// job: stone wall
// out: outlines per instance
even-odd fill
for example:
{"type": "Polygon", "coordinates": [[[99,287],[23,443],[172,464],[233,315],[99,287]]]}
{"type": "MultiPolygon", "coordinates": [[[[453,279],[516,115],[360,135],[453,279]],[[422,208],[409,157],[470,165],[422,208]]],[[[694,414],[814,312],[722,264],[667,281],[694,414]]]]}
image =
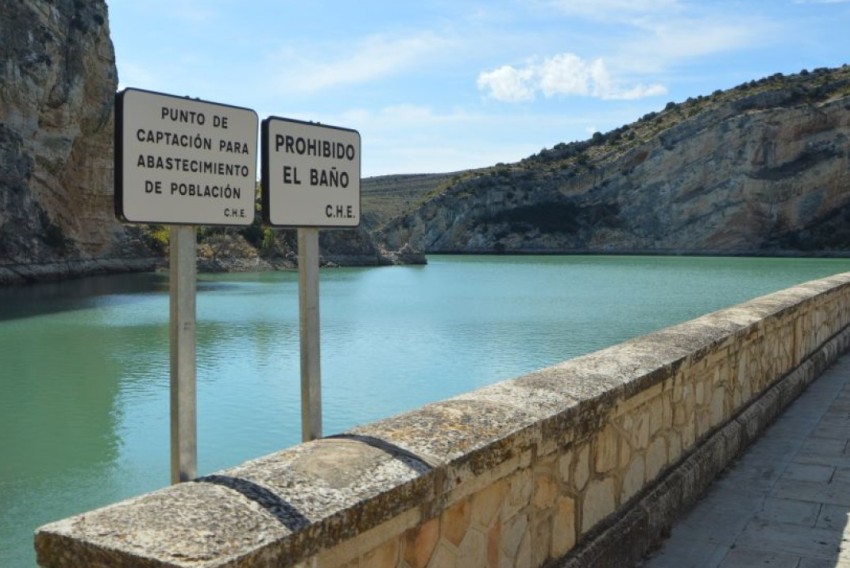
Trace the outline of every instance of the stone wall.
{"type": "Polygon", "coordinates": [[[523,376],[358,428],[346,434],[296,446],[213,475],[42,527],[34,538],[40,564],[47,567],[91,566],[162,567],[446,567],[629,566],[662,537],[678,514],[694,501],[710,482],[801,390],[850,345],[850,273],[846,273],[794,287],[523,376]]]}

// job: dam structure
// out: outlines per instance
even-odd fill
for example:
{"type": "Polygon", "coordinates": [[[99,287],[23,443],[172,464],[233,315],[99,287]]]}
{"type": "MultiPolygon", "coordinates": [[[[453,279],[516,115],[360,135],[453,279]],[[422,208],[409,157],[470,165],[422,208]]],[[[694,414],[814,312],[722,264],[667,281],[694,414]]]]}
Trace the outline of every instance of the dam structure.
{"type": "Polygon", "coordinates": [[[48,568],[86,566],[230,568],[269,567],[562,567],[635,566],[669,534],[678,517],[696,503],[717,477],[814,381],[850,347],[850,272],[792,287],[521,376],[352,429],[343,434],[301,444],[220,472],[44,526],[35,533],[38,562],[48,568]]]}

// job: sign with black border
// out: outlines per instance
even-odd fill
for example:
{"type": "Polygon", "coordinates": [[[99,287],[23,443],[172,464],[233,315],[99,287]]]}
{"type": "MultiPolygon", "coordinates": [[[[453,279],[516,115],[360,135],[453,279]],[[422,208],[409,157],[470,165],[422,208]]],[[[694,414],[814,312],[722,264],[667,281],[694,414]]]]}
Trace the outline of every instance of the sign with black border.
{"type": "Polygon", "coordinates": [[[128,88],[116,94],[115,163],[115,211],[118,218],[129,223],[187,224],[200,225],[251,225],[255,216],[258,116],[250,109],[138,89],[128,88]]]}
{"type": "Polygon", "coordinates": [[[355,228],[360,225],[361,140],[357,130],[270,116],[261,123],[261,167],[263,214],[267,224],[277,227],[355,228]]]}

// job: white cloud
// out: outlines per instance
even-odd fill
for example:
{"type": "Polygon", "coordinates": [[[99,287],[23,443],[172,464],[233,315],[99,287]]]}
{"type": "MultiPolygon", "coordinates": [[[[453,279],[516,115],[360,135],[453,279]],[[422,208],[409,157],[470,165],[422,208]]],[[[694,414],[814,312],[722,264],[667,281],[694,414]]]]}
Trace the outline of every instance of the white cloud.
{"type": "Polygon", "coordinates": [[[572,95],[587,95],[598,92],[604,86],[596,84],[600,82],[606,84],[611,83],[600,59],[588,63],[572,53],[564,53],[545,60],[539,68],[539,86],[545,96],[550,97],[557,94],[572,95]]]}
{"type": "Polygon", "coordinates": [[[534,99],[534,90],[532,85],[534,72],[531,68],[517,69],[511,66],[506,65],[489,72],[482,72],[477,79],[478,88],[489,91],[491,98],[505,102],[522,102],[534,99]]]}
{"type": "Polygon", "coordinates": [[[538,92],[547,98],[559,96],[586,96],[604,99],[633,99],[666,94],[666,88],[658,83],[650,85],[636,84],[624,88],[613,78],[603,59],[585,60],[572,53],[562,53],[546,59],[541,62],[532,62],[522,67],[503,66],[495,70],[479,74],[477,82],[478,88],[486,92],[489,97],[502,102],[520,102],[533,100],[538,92]]]}

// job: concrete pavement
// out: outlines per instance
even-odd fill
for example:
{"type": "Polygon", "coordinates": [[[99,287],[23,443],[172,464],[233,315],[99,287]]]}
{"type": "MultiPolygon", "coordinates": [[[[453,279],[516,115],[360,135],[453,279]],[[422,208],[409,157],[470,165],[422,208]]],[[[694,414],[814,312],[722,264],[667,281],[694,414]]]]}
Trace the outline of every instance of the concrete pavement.
{"type": "Polygon", "coordinates": [[[641,568],[850,568],[850,430],[850,354],[846,354],[813,383],[780,417],[713,485],[696,507],[677,521],[668,540],[641,564],[641,568]]]}

